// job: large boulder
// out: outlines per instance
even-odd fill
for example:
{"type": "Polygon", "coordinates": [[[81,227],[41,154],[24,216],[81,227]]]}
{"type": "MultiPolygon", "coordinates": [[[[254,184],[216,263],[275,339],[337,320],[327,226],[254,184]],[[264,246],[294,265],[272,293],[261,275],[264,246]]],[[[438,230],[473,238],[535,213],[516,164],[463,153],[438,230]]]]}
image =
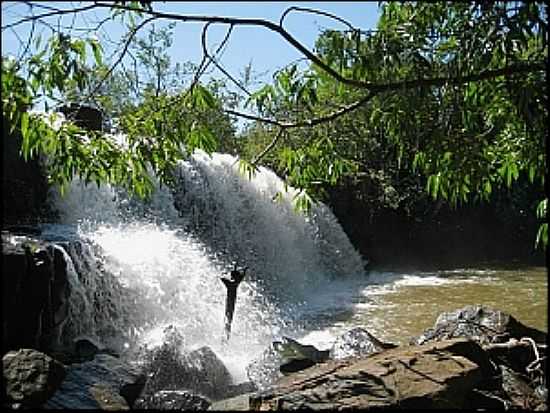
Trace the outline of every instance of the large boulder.
{"type": "Polygon", "coordinates": [[[487,351],[495,363],[504,364],[518,372],[525,373],[525,367],[535,360],[535,353],[531,343],[546,343],[546,333],[523,324],[507,313],[482,306],[469,306],[450,312],[442,313],[437,319],[434,327],[428,329],[418,337],[412,340],[412,344],[421,344],[429,342],[461,337],[468,338],[477,342],[487,351]],[[511,340],[523,340],[523,345],[506,345],[511,340]]]}
{"type": "Polygon", "coordinates": [[[47,355],[32,349],[20,349],[17,351],[11,351],[4,355],[2,360],[3,364],[3,375],[5,399],[14,404],[18,404],[23,407],[27,408],[34,407],[39,407],[49,399],[59,387],[65,376],[65,370],[64,365],[47,355]]]}
{"type": "Polygon", "coordinates": [[[397,347],[397,345],[392,343],[386,343],[379,340],[366,330],[362,328],[358,327],[348,331],[336,339],[330,350],[330,357],[333,359],[341,359],[349,357],[363,357],[368,355],[374,353],[397,347]]]}
{"type": "Polygon", "coordinates": [[[507,313],[484,306],[478,305],[470,305],[454,311],[440,314],[433,327],[428,329],[418,337],[411,340],[412,344],[422,344],[431,341],[443,340],[460,337],[469,338],[476,341],[481,344],[504,342],[511,338],[519,339],[525,337],[530,337],[536,342],[546,342],[547,333],[527,326],[523,324],[507,313]]]}
{"type": "Polygon", "coordinates": [[[135,399],[145,384],[145,377],[143,371],[139,368],[110,355],[104,354],[97,354],[93,360],[82,363],[76,363],[67,367],[67,375],[59,388],[44,406],[45,408],[64,409],[93,409],[116,410],[127,409],[134,403],[135,399]]]}
{"type": "Polygon", "coordinates": [[[3,295],[3,337],[2,344],[4,352],[21,348],[31,348],[47,351],[58,344],[61,332],[68,315],[68,302],[70,291],[65,260],[62,253],[52,244],[32,237],[2,232],[2,273],[3,295]]]}
{"type": "MultiPolygon", "coordinates": [[[[146,384],[136,403],[139,408],[152,408],[167,397],[165,393],[158,394],[162,391],[173,391],[186,390],[190,394],[198,395],[208,401],[213,400],[219,400],[225,397],[228,393],[233,391],[232,378],[227,368],[211,348],[205,346],[187,353],[183,351],[183,337],[174,330],[165,331],[167,340],[161,347],[152,350],[146,357],[147,361],[145,369],[148,377],[146,384]]],[[[169,393],[170,397],[180,397],[173,393],[169,393]]]]}
{"type": "Polygon", "coordinates": [[[408,346],[391,349],[363,358],[348,358],[341,360],[331,360],[282,378],[271,389],[249,396],[251,410],[276,410],[317,409],[321,410],[398,408],[418,409],[471,408],[471,394],[474,389],[488,379],[484,370],[475,360],[482,364],[490,364],[484,352],[478,344],[472,341],[460,339],[431,343],[421,346],[408,346]]]}

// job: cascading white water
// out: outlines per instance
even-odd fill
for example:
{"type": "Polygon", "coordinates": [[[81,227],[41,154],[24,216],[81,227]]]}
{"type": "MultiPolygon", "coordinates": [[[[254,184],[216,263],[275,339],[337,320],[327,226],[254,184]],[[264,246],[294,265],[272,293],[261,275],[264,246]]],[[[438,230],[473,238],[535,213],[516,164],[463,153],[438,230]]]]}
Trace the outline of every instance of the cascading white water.
{"type": "MultiPolygon", "coordinates": [[[[293,194],[292,187],[285,192],[284,183],[270,170],[261,168],[251,180],[239,174],[236,157],[216,153],[210,156],[198,150],[189,160],[181,162],[178,169],[179,185],[174,191],[159,186],[150,202],[143,203],[129,198],[121,191],[108,187],[85,186],[74,180],[66,196],[55,201],[64,227],[76,232],[79,238],[92,243],[100,252],[71,253],[72,260],[83,261],[90,268],[97,268],[85,276],[99,279],[87,282],[93,286],[96,303],[91,309],[93,299],[80,293],[73,296],[83,307],[81,315],[73,314],[72,324],[82,324],[90,335],[118,331],[146,346],[159,345],[166,327],[172,324],[184,336],[184,347],[191,349],[204,345],[210,346],[224,361],[237,381],[245,380],[245,366],[274,340],[284,334],[297,336],[305,327],[300,322],[308,303],[330,279],[363,275],[363,261],[353,248],[330,210],[325,205],[316,205],[308,217],[294,211],[291,201],[293,194]],[[233,262],[250,268],[239,288],[231,339],[226,344],[222,340],[226,290],[219,278],[229,272],[233,262]],[[106,276],[116,280],[116,291],[101,291],[110,288],[106,276]],[[115,317],[117,321],[107,329],[110,317],[115,317]],[[274,201],[277,191],[283,195],[279,201],[274,201]],[[109,295],[98,303],[97,295],[109,295]],[[95,324],[84,319],[94,317],[95,324]]],[[[76,287],[78,278],[72,277],[76,287]]]]}

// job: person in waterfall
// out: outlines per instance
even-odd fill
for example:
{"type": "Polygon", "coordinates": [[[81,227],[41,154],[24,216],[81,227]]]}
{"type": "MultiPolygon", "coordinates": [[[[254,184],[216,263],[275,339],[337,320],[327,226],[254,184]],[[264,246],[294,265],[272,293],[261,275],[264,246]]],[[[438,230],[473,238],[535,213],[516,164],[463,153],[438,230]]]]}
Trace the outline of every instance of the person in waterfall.
{"type": "Polygon", "coordinates": [[[220,277],[221,281],[223,282],[227,289],[227,293],[225,311],[225,341],[229,340],[230,335],[231,331],[231,327],[234,311],[237,295],[237,289],[240,283],[243,279],[248,268],[249,267],[245,267],[241,270],[237,270],[237,265],[235,262],[234,268],[230,273],[230,278],[220,277]]]}

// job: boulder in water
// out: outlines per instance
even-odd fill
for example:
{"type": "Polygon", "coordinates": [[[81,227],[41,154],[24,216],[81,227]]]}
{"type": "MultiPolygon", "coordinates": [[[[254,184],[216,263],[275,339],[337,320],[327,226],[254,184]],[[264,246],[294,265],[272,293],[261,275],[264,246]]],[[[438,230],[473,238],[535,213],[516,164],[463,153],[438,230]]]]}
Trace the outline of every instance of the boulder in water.
{"type": "Polygon", "coordinates": [[[118,358],[105,354],[97,354],[92,361],[70,365],[67,369],[67,375],[60,387],[44,406],[45,408],[64,409],[127,409],[134,401],[123,397],[139,393],[145,382],[143,372],[138,368],[124,362],[118,358]],[[132,387],[138,386],[139,390],[129,391],[132,387]]]}
{"type": "Polygon", "coordinates": [[[484,306],[478,305],[471,305],[451,312],[447,312],[440,314],[435,323],[434,327],[428,329],[418,337],[411,340],[411,343],[417,344],[421,344],[432,341],[461,337],[469,338],[476,341],[481,344],[504,342],[511,338],[519,339],[523,337],[530,337],[536,342],[546,342],[547,333],[538,330],[524,325],[507,313],[484,306]]]}
{"type": "Polygon", "coordinates": [[[32,349],[20,349],[17,351],[11,351],[4,355],[2,360],[3,364],[3,375],[5,398],[12,403],[19,403],[23,408],[39,407],[50,398],[59,387],[65,376],[65,367],[56,360],[45,354],[32,349]]]}
{"type": "Polygon", "coordinates": [[[546,343],[546,333],[524,325],[508,313],[482,306],[468,306],[451,312],[443,313],[438,317],[434,327],[428,329],[418,337],[412,340],[412,343],[421,344],[433,341],[462,337],[471,339],[482,345],[497,364],[505,364],[521,374],[525,373],[525,367],[535,360],[535,355],[532,343],[546,343]],[[511,340],[522,340],[526,340],[525,345],[506,345],[511,340]]]}
{"type": "Polygon", "coordinates": [[[348,331],[336,339],[331,348],[330,353],[330,357],[333,359],[341,359],[349,357],[363,357],[368,355],[374,353],[397,347],[397,345],[392,343],[386,343],[379,340],[363,328],[358,327],[348,331]]]}
{"type": "Polygon", "coordinates": [[[214,400],[218,400],[224,397],[232,384],[232,378],[225,365],[211,349],[205,346],[185,354],[181,352],[180,346],[170,342],[165,342],[161,347],[153,350],[146,368],[149,377],[142,393],[139,398],[139,403],[145,403],[159,391],[170,390],[187,390],[192,393],[214,400]]]}

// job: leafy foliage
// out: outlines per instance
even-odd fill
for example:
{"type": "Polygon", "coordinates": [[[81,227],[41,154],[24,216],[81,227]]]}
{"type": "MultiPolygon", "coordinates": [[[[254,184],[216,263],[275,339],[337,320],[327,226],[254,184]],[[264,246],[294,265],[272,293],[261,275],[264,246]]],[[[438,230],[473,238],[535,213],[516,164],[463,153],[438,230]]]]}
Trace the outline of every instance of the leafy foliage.
{"type": "MultiPolygon", "coordinates": [[[[548,57],[547,15],[541,3],[400,3],[390,2],[384,4],[377,30],[372,32],[326,30],[317,40],[316,49],[323,61],[346,78],[366,82],[377,92],[367,104],[326,124],[293,133],[292,145],[279,145],[280,170],[285,170],[291,183],[310,191],[317,181],[334,186],[335,180],[326,177],[332,164],[346,165],[335,178],[362,184],[359,190],[366,194],[377,188],[374,201],[379,207],[385,204],[395,207],[408,200],[414,203],[419,200],[418,188],[421,183],[433,199],[444,199],[454,206],[474,200],[488,200],[495,189],[509,186],[525,175],[534,187],[544,187],[546,164],[544,151],[547,128],[547,94],[544,64],[548,57]],[[480,74],[504,68],[502,75],[485,77],[480,74]],[[515,72],[513,68],[530,66],[536,68],[527,72],[515,72]],[[456,79],[479,74],[477,80],[461,81],[456,79]],[[326,149],[325,158],[315,155],[320,148],[326,149]]],[[[315,65],[300,73],[293,65],[277,74],[272,85],[266,86],[251,97],[262,114],[298,123],[304,119],[325,116],[365,97],[365,90],[338,82],[315,65]]]]}

